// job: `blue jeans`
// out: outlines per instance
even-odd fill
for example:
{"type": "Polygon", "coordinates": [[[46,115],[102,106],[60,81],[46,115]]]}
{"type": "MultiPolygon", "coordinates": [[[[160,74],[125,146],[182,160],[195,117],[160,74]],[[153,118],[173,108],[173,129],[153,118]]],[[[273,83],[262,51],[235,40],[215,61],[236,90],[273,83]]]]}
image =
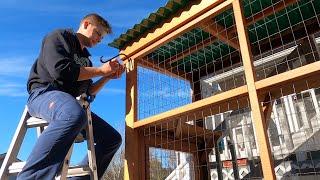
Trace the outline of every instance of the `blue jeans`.
{"type": "MultiPolygon", "coordinates": [[[[38,139],[23,169],[19,174],[17,180],[29,180],[42,179],[49,180],[53,179],[60,170],[63,164],[64,159],[75,138],[85,126],[87,122],[87,117],[84,109],[80,105],[74,97],[69,94],[56,90],[50,86],[46,88],[38,88],[32,91],[28,100],[28,104],[27,105],[31,116],[45,119],[50,122],[47,128],[46,128],[38,139]]],[[[114,155],[120,146],[122,141],[121,136],[117,131],[106,122],[94,113],[92,113],[93,130],[95,145],[96,159],[98,176],[100,179],[107,168],[114,155]]],[[[88,175],[81,177],[74,177],[71,179],[90,179],[88,175]]],[[[87,155],[80,164],[88,163],[87,155]]]]}

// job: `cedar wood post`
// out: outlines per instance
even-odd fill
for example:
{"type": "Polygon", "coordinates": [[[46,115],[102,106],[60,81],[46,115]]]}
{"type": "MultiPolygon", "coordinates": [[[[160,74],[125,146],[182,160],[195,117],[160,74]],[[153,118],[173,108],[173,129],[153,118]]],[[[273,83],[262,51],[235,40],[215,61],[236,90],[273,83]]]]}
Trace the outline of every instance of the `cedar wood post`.
{"type": "Polygon", "coordinates": [[[134,124],[137,120],[137,64],[136,60],[130,60],[132,61],[127,61],[126,65],[127,69],[126,78],[126,118],[125,141],[125,149],[124,172],[124,180],[139,180],[146,179],[145,173],[147,168],[146,167],[146,157],[148,154],[146,151],[146,147],[144,143],[144,138],[142,132],[138,130],[138,128],[134,129],[134,124]]]}
{"type": "Polygon", "coordinates": [[[266,180],[272,179],[276,179],[275,175],[272,155],[270,149],[270,145],[267,133],[267,127],[264,119],[264,115],[261,104],[259,102],[258,96],[255,84],[256,78],[250,46],[246,29],[245,28],[244,16],[240,2],[240,0],[233,0],[233,6],[234,14],[238,35],[241,53],[243,64],[245,71],[245,76],[247,84],[248,92],[249,96],[253,122],[257,137],[260,155],[264,177],[266,180]]]}

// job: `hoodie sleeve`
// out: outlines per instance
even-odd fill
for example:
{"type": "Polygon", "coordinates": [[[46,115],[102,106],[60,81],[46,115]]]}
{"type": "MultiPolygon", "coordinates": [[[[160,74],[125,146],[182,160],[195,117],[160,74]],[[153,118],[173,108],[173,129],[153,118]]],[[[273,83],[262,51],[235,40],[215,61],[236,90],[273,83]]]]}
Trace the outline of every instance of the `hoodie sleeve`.
{"type": "Polygon", "coordinates": [[[56,32],[49,35],[45,39],[43,43],[42,50],[43,55],[44,63],[48,72],[53,79],[57,82],[65,84],[66,83],[73,83],[77,81],[79,76],[80,70],[80,65],[76,64],[74,60],[73,61],[71,46],[72,42],[70,42],[71,38],[67,39],[61,32],[56,32]]]}

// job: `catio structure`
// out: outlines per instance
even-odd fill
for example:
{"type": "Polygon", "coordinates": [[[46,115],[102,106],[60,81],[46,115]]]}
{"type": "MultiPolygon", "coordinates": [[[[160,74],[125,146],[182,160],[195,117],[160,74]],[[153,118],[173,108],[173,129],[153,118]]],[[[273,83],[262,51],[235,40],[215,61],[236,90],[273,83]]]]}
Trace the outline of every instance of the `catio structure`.
{"type": "Polygon", "coordinates": [[[165,6],[160,8],[115,40],[110,45],[119,49],[121,53],[126,54],[127,68],[126,83],[126,124],[125,179],[135,180],[148,179],[164,179],[168,180],[193,179],[197,180],[212,179],[320,179],[320,111],[319,107],[320,97],[320,0],[197,0],[193,1],[183,0],[170,0],[165,6]]]}

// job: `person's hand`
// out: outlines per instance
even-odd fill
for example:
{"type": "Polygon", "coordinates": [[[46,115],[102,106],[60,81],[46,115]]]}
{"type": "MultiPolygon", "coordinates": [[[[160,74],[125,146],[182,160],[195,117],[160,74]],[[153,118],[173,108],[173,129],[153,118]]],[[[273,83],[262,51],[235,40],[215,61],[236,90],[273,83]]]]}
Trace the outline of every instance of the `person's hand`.
{"type": "Polygon", "coordinates": [[[100,68],[100,69],[104,76],[109,76],[118,72],[122,65],[116,60],[112,60],[108,62],[101,65],[100,68]]]}
{"type": "Polygon", "coordinates": [[[108,76],[108,78],[113,79],[117,79],[121,77],[121,76],[125,71],[125,66],[119,63],[119,67],[117,71],[108,76]]]}

